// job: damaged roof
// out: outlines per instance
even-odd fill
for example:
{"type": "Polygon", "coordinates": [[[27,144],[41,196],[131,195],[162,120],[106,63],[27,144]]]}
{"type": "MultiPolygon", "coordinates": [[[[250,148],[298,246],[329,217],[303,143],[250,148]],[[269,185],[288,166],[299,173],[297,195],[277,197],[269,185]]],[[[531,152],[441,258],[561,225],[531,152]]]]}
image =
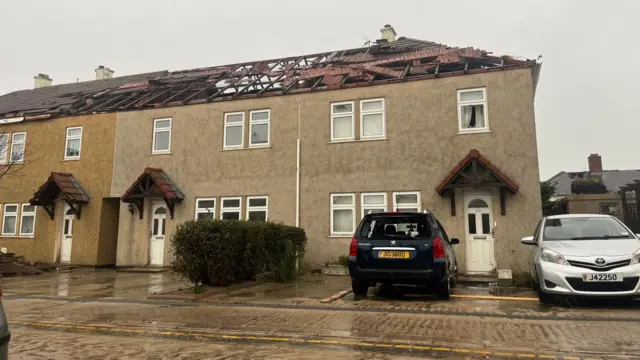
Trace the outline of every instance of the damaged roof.
{"type": "Polygon", "coordinates": [[[401,37],[397,40],[390,42],[380,40],[366,47],[203,68],[170,72],[166,71],[73,84],[68,84],[11,93],[0,97],[0,118],[22,117],[26,120],[52,117],[144,109],[152,108],[301,93],[442,77],[531,67],[539,71],[536,60],[517,60],[508,56],[494,56],[488,52],[470,47],[464,48],[451,47],[433,42],[401,37]]]}

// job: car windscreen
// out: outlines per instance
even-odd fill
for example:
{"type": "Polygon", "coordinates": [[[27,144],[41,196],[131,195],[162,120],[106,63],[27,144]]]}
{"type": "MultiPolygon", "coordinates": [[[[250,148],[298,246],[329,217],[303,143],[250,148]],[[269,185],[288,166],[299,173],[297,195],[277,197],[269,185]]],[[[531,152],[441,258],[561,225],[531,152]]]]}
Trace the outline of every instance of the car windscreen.
{"type": "Polygon", "coordinates": [[[609,217],[572,217],[570,218],[558,218],[546,219],[544,227],[543,240],[547,241],[568,240],[575,240],[624,239],[633,238],[632,234],[616,219],[609,217]]]}
{"type": "Polygon", "coordinates": [[[428,238],[432,236],[433,231],[426,216],[417,214],[415,215],[376,215],[366,216],[363,220],[360,230],[360,235],[372,239],[395,239],[428,238]]]}

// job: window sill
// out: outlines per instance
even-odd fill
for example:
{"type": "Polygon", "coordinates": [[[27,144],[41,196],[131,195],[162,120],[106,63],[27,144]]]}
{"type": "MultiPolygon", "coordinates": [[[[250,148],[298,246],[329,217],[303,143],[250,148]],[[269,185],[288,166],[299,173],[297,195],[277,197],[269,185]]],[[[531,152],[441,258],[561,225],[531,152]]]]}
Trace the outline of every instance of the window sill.
{"type": "Polygon", "coordinates": [[[252,146],[248,147],[228,148],[224,148],[219,151],[234,151],[245,150],[249,150],[268,149],[273,147],[269,145],[264,145],[266,146],[252,146]]]}
{"type": "Polygon", "coordinates": [[[78,161],[82,159],[79,158],[65,158],[61,161],[65,162],[72,161],[78,161]]]}
{"type": "Polygon", "coordinates": [[[491,130],[487,129],[482,129],[484,130],[466,131],[458,131],[458,135],[476,134],[483,133],[491,133],[491,130]]]}
{"type": "Polygon", "coordinates": [[[173,154],[169,151],[165,152],[153,152],[149,155],[169,155],[173,154]]]}
{"type": "Polygon", "coordinates": [[[327,238],[340,238],[345,239],[352,238],[353,236],[353,234],[349,235],[328,235],[327,238]]]}
{"type": "Polygon", "coordinates": [[[9,234],[5,235],[6,234],[2,234],[1,236],[0,234],[0,238],[9,239],[32,239],[36,236],[32,235],[22,235],[12,234],[14,235],[9,234]]]}
{"type": "Polygon", "coordinates": [[[332,141],[328,142],[328,144],[332,144],[351,143],[365,142],[376,141],[381,141],[388,140],[387,136],[382,138],[371,138],[359,139],[339,140],[332,141]]]}

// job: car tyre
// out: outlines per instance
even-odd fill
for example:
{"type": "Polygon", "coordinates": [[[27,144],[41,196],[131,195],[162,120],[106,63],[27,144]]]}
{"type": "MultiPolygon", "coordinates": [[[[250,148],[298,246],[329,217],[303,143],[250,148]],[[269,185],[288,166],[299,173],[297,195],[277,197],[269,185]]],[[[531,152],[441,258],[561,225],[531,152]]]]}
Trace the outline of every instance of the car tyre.
{"type": "Polygon", "coordinates": [[[368,292],[369,284],[368,282],[360,281],[356,280],[352,280],[352,289],[354,294],[358,296],[366,296],[368,292]]]}
{"type": "Polygon", "coordinates": [[[445,300],[449,300],[451,295],[451,283],[449,278],[447,276],[446,280],[438,284],[436,288],[436,294],[440,299],[445,300]]]}
{"type": "Polygon", "coordinates": [[[537,293],[538,291],[538,298],[540,303],[549,305],[554,303],[554,299],[552,295],[546,293],[540,289],[538,287],[537,293]]]}

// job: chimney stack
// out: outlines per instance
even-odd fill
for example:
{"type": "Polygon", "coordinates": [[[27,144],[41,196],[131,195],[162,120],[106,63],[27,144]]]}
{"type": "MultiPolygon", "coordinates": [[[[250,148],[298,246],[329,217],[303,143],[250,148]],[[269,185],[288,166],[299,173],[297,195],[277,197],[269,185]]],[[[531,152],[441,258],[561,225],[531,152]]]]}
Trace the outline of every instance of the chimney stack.
{"type": "Polygon", "coordinates": [[[380,29],[381,33],[381,37],[382,39],[387,41],[388,42],[392,42],[396,40],[396,35],[397,35],[394,29],[391,25],[387,24],[384,27],[380,29]]]}
{"type": "Polygon", "coordinates": [[[39,74],[35,76],[34,77],[34,89],[51,86],[53,80],[46,74],[39,74]]]}
{"type": "Polygon", "coordinates": [[[596,153],[595,154],[591,154],[588,158],[588,162],[589,170],[590,173],[598,174],[598,175],[603,173],[603,169],[601,156],[596,153]]]}
{"type": "Polygon", "coordinates": [[[104,65],[99,65],[97,69],[95,69],[96,76],[96,80],[103,80],[112,78],[113,76],[114,71],[109,68],[102,66],[104,65]]]}

